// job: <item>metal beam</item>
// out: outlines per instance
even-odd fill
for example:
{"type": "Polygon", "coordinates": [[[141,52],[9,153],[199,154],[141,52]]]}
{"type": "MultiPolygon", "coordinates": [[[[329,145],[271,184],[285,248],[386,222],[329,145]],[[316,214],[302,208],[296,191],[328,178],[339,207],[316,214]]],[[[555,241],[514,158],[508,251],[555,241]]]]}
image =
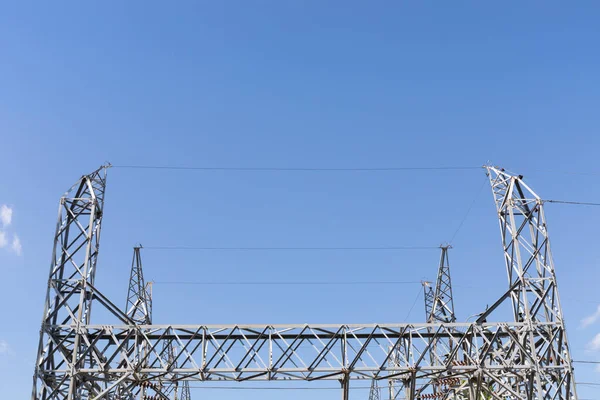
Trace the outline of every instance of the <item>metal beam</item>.
{"type": "Polygon", "coordinates": [[[572,365],[552,261],[542,200],[525,185],[521,176],[513,176],[498,168],[487,166],[487,170],[498,212],[509,282],[509,291],[474,323],[456,323],[447,290],[437,284],[432,310],[446,310],[445,320],[422,324],[288,325],[164,325],[140,324],[117,308],[94,285],[105,184],[105,167],[83,177],[61,201],[32,396],[33,400],[71,400],[118,399],[118,388],[133,388],[141,384],[152,385],[165,381],[234,381],[341,380],[343,397],[347,399],[350,380],[383,379],[401,383],[407,400],[438,398],[440,393],[463,399],[577,400],[572,365]],[[104,307],[120,321],[120,325],[90,325],[90,313],[92,302],[104,307]],[[489,322],[505,302],[514,316],[512,321],[489,322]],[[442,392],[434,392],[430,384],[433,380],[445,386],[442,392]]]}

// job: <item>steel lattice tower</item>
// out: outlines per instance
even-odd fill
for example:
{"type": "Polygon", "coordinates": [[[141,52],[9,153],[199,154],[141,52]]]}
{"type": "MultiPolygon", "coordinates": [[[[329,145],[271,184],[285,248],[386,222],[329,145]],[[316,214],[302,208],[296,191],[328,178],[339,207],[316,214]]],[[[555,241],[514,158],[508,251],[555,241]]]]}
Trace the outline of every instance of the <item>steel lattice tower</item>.
{"type": "Polygon", "coordinates": [[[380,400],[380,390],[376,379],[374,379],[371,381],[371,385],[369,395],[369,400],[380,400]]]}
{"type": "Polygon", "coordinates": [[[181,393],[178,400],[191,400],[191,395],[190,390],[189,381],[182,381],[181,385],[180,386],[180,391],[181,393]]]}
{"type": "MultiPolygon", "coordinates": [[[[400,382],[406,399],[451,398],[477,400],[577,400],[572,364],[554,270],[542,200],[518,177],[496,167],[486,166],[499,220],[509,287],[475,322],[443,322],[383,324],[205,325],[139,324],[105,297],[94,285],[106,181],[106,167],[84,176],[61,198],[31,400],[121,400],[141,386],[158,387],[164,382],[229,380],[239,382],[245,381],[338,380],[342,382],[343,399],[348,399],[350,381],[360,379],[384,379],[400,382]],[[102,307],[118,321],[115,325],[91,323],[91,307],[102,307]],[[178,347],[173,357],[165,357],[172,345],[178,347]],[[445,386],[443,391],[434,391],[430,382],[445,386]],[[508,318],[501,310],[505,303],[510,311],[508,318]]],[[[446,290],[436,284],[434,303],[443,295],[443,303],[449,306],[446,290]]],[[[445,318],[454,317],[445,307],[445,318]]]]}
{"type": "Polygon", "coordinates": [[[441,246],[441,255],[436,282],[436,287],[430,313],[428,315],[427,322],[454,323],[456,319],[454,312],[454,305],[450,274],[448,251],[451,246],[447,245],[445,246],[441,246]]]}
{"type": "MultiPolygon", "coordinates": [[[[126,308],[128,316],[138,325],[152,325],[152,282],[145,283],[141,253],[142,245],[134,247],[133,259],[131,268],[126,308]]],[[[191,400],[189,382],[185,381],[171,381],[160,379],[157,383],[149,385],[141,385],[140,400],[191,400]],[[147,393],[147,389],[151,389],[156,393],[152,395],[147,393]]],[[[176,351],[175,350],[176,344],[169,342],[163,342],[162,357],[163,362],[171,368],[176,367],[177,363],[176,351]]],[[[128,354],[132,354],[137,349],[139,353],[138,356],[141,360],[147,355],[149,350],[144,341],[133,348],[128,354]]],[[[146,329],[145,332],[150,332],[150,329],[146,329]]],[[[143,366],[147,368],[148,364],[143,366]]],[[[141,382],[145,382],[142,378],[141,382]]]]}
{"type": "MultiPolygon", "coordinates": [[[[441,253],[434,292],[431,282],[423,281],[425,312],[425,318],[428,323],[451,323],[455,322],[454,304],[453,300],[450,273],[448,251],[451,247],[450,245],[440,245],[441,253]]],[[[444,383],[448,380],[442,377],[437,377],[436,379],[432,379],[429,385],[424,385],[418,392],[422,398],[443,398],[448,395],[449,389],[444,383]],[[432,387],[433,393],[429,395],[424,393],[428,386],[432,387]]],[[[434,355],[438,352],[436,347],[441,346],[448,348],[449,354],[452,350],[452,342],[440,343],[441,339],[432,337],[430,346],[435,350],[430,353],[430,361],[431,365],[443,365],[434,355]]]]}
{"type": "Polygon", "coordinates": [[[452,291],[448,252],[451,246],[447,245],[445,246],[440,246],[441,252],[441,256],[437,274],[435,289],[431,286],[431,282],[423,281],[422,285],[424,289],[424,297],[426,321],[429,323],[441,322],[439,323],[452,323],[456,321],[452,291]]]}
{"type": "Polygon", "coordinates": [[[422,281],[421,283],[423,287],[424,300],[425,310],[425,319],[427,322],[431,322],[432,312],[434,304],[435,296],[435,292],[429,281],[422,281]]]}
{"type": "Polygon", "coordinates": [[[137,325],[148,325],[152,324],[152,302],[150,286],[146,284],[143,273],[141,255],[140,256],[141,245],[134,247],[133,259],[130,276],[126,307],[127,314],[137,325]]]}
{"type": "Polygon", "coordinates": [[[90,174],[81,177],[60,199],[52,260],[36,362],[32,398],[47,399],[75,399],[84,398],[84,392],[108,393],[113,383],[104,384],[98,381],[89,381],[75,371],[87,368],[95,368],[103,362],[97,354],[88,352],[89,346],[81,328],[89,324],[93,299],[107,308],[124,322],[130,322],[117,307],[102,295],[94,286],[102,218],[103,214],[106,179],[106,167],[102,167],[90,174]]]}
{"type": "Polygon", "coordinates": [[[569,349],[561,305],[559,299],[556,279],[542,199],[526,185],[521,175],[514,176],[499,167],[486,166],[498,215],[508,277],[509,289],[503,296],[479,317],[478,322],[486,321],[501,304],[510,299],[515,322],[526,322],[532,327],[521,335],[521,346],[520,350],[512,349],[523,359],[527,359],[532,367],[531,372],[523,382],[514,383],[515,388],[531,398],[548,399],[569,399],[576,398],[572,361],[569,349]]]}

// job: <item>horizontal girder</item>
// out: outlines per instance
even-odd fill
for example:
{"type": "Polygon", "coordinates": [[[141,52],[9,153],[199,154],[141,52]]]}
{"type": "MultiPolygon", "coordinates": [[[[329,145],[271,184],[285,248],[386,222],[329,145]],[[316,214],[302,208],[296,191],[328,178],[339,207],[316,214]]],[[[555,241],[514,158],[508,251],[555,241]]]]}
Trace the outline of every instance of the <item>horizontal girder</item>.
{"type": "MultiPolygon", "coordinates": [[[[483,368],[521,380],[533,369],[532,354],[543,354],[545,348],[550,348],[557,335],[556,327],[550,324],[500,323],[472,324],[455,323],[449,324],[283,325],[218,325],[202,326],[180,325],[114,326],[85,326],[80,329],[82,340],[89,345],[80,356],[97,360],[78,371],[83,374],[104,379],[105,375],[130,375],[130,381],[139,373],[147,379],[171,374],[181,380],[230,380],[234,381],[291,379],[298,380],[336,379],[346,375],[351,379],[382,379],[409,374],[425,377],[433,373],[473,374],[483,368]],[[180,350],[176,358],[169,364],[162,353],[165,343],[176,345],[180,350]],[[143,359],[132,359],[131,343],[146,350],[143,359]],[[536,348],[533,352],[527,347],[530,334],[535,338],[536,348]],[[395,350],[400,350],[394,363],[388,363],[395,350]],[[432,338],[436,339],[436,346],[431,346],[432,338]]],[[[50,327],[54,341],[61,342],[74,336],[74,327],[50,327]]],[[[558,371],[570,366],[560,356],[546,359],[542,364],[542,369],[558,371]]],[[[56,373],[67,373],[71,366],[71,353],[61,354],[64,367],[55,369],[56,373]]]]}

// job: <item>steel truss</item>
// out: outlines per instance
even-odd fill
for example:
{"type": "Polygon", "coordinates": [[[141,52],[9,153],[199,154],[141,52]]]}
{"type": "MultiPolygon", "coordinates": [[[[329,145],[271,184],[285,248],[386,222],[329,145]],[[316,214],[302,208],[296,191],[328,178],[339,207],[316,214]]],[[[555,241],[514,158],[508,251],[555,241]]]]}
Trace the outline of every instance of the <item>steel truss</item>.
{"type": "Polygon", "coordinates": [[[348,397],[349,382],[356,379],[401,380],[408,399],[440,398],[481,399],[576,400],[572,363],[560,306],[541,199],[523,183],[522,178],[490,166],[485,168],[489,175],[499,216],[510,289],[473,323],[377,324],[353,325],[170,325],[138,324],[104,297],[93,285],[105,185],[105,168],[81,178],[74,187],[74,195],[66,194],[62,200],[33,388],[32,400],[116,399],[117,387],[131,389],[161,381],[340,380],[344,398],[348,397]],[[92,301],[104,307],[121,321],[118,325],[90,325],[89,320],[92,301]],[[511,321],[490,322],[503,302],[509,302],[515,318],[511,321]],[[444,391],[433,392],[431,380],[445,386],[444,391]],[[167,355],[170,345],[180,350],[172,358],[167,355]]]}
{"type": "Polygon", "coordinates": [[[454,305],[451,282],[448,251],[452,247],[449,245],[440,246],[441,252],[440,262],[437,275],[435,292],[431,293],[432,289],[429,285],[429,293],[426,291],[425,297],[426,301],[426,322],[433,322],[450,323],[456,321],[454,310],[454,305]]]}
{"type": "MultiPolygon", "coordinates": [[[[437,275],[435,287],[435,292],[430,282],[422,282],[424,291],[425,319],[428,323],[453,323],[456,321],[450,274],[448,250],[452,247],[449,245],[440,245],[441,255],[437,275]]],[[[421,398],[447,398],[452,394],[456,394],[456,390],[451,394],[451,389],[447,384],[447,377],[433,376],[428,385],[424,385],[421,389],[425,390],[430,384],[432,393],[426,393],[422,394],[421,398]]],[[[432,365],[441,365],[434,359],[434,354],[437,353],[436,346],[441,345],[448,349],[450,354],[453,349],[453,342],[440,343],[441,338],[435,338],[431,340],[432,351],[430,353],[430,361],[432,365]]],[[[389,398],[395,398],[391,394],[389,398]]],[[[468,345],[463,342],[463,346],[468,345]]]]}
{"type": "MultiPolygon", "coordinates": [[[[152,292],[152,282],[146,283],[144,278],[141,254],[142,245],[134,247],[126,306],[125,310],[128,316],[138,325],[152,325],[152,307],[153,303],[152,292]]],[[[124,383],[117,389],[117,399],[164,400],[191,400],[189,381],[176,379],[180,377],[172,377],[173,379],[158,378],[158,382],[149,383],[148,380],[142,380],[147,383],[133,388],[124,383]]],[[[133,340],[126,354],[137,355],[136,364],[147,368],[148,343],[141,342],[137,346],[133,340]]],[[[163,342],[163,349],[161,356],[167,364],[177,367],[176,358],[177,348],[174,342],[163,342]]]]}

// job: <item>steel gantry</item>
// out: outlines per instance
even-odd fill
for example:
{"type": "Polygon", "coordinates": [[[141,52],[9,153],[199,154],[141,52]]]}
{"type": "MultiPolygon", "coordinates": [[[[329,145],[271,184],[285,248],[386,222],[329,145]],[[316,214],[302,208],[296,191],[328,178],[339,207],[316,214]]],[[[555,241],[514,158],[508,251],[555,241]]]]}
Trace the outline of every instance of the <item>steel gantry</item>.
{"type": "Polygon", "coordinates": [[[508,290],[474,322],[430,322],[421,324],[263,325],[170,325],[140,324],[108,300],[94,285],[106,178],[106,167],[82,177],[61,199],[32,393],[32,400],[72,400],[115,399],[123,388],[129,391],[161,381],[338,380],[342,382],[342,393],[347,399],[350,381],[358,379],[400,380],[408,399],[445,398],[478,399],[577,400],[572,365],[552,260],[542,200],[518,177],[496,167],[486,166],[499,218],[509,283],[508,290]],[[90,324],[91,304],[109,311],[119,322],[114,325],[90,324]],[[453,386],[452,394],[435,394],[429,384],[433,379],[453,386]],[[510,320],[495,311],[508,302],[513,316],[510,320]],[[178,350],[172,357],[164,357],[164,347],[175,344],[178,350]]]}

